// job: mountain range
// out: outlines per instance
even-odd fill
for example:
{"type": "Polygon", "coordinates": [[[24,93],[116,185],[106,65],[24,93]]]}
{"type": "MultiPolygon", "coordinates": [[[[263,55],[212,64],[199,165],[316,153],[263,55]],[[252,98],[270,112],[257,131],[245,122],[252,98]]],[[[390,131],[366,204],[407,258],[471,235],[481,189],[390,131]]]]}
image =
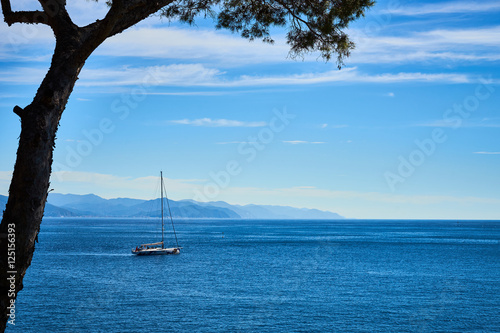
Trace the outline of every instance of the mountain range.
{"type": "MultiPolygon", "coordinates": [[[[105,199],[93,194],[82,195],[50,193],[45,207],[44,216],[49,217],[149,217],[160,216],[160,199],[150,200],[133,199],[127,198],[105,199]]],[[[204,218],[253,219],[343,219],[343,217],[333,212],[302,208],[297,208],[285,206],[257,205],[232,205],[222,201],[210,202],[199,202],[192,200],[169,200],[170,209],[174,218],[204,218]]],[[[0,195],[0,207],[2,214],[8,197],[0,195]]],[[[164,207],[166,211],[169,207],[164,207]]]]}

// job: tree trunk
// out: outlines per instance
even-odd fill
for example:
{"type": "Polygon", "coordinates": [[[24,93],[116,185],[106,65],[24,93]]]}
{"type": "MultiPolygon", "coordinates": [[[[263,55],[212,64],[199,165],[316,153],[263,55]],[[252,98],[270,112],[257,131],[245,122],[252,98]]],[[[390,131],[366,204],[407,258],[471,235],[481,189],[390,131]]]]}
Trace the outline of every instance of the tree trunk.
{"type": "Polygon", "coordinates": [[[8,200],[0,227],[0,263],[1,267],[0,278],[0,307],[1,313],[0,332],[4,331],[7,323],[17,316],[15,302],[18,293],[23,287],[23,278],[31,262],[40,227],[47,198],[55,138],[60,119],[84,62],[81,58],[81,53],[77,56],[74,48],[70,48],[72,52],[59,52],[56,46],[56,51],[52,60],[52,64],[32,103],[24,109],[15,106],[14,111],[21,119],[21,131],[16,162],[10,187],[8,200]]]}

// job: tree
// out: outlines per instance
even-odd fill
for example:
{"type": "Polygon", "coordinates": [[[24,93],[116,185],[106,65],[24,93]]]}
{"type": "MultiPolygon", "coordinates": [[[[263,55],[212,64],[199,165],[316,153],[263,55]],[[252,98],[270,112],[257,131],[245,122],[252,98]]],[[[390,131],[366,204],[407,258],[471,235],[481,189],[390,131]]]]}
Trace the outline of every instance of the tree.
{"type": "Polygon", "coordinates": [[[50,67],[31,104],[23,108],[16,105],[13,110],[21,119],[21,131],[15,166],[9,190],[9,197],[0,227],[0,261],[1,265],[0,282],[0,305],[2,313],[1,330],[5,330],[9,307],[23,286],[22,281],[33,255],[47,197],[56,134],[60,119],[79,74],[87,59],[99,45],[112,36],[118,34],[155,13],[159,14],[171,20],[177,20],[191,24],[201,15],[213,17],[217,29],[228,29],[250,40],[261,39],[265,42],[274,43],[269,33],[272,26],[287,28],[287,41],[290,46],[290,55],[296,57],[308,53],[318,51],[326,61],[335,55],[339,69],[354,46],[345,31],[349,23],[364,15],[365,11],[375,3],[371,0],[301,1],[287,0],[108,0],[109,11],[103,19],[82,27],[74,24],[66,9],[66,0],[38,0],[42,8],[31,11],[13,11],[9,0],[1,0],[4,19],[9,26],[16,23],[49,25],[55,36],[56,44],[50,67]]]}

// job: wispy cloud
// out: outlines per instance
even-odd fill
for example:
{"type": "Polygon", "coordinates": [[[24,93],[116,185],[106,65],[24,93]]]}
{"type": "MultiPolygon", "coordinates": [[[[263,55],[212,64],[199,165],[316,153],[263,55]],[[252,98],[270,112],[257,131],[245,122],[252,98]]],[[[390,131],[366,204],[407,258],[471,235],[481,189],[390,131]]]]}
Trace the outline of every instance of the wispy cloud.
{"type": "Polygon", "coordinates": [[[268,62],[285,62],[289,49],[283,37],[275,36],[276,41],[274,45],[256,42],[250,43],[249,41],[223,31],[216,31],[192,27],[185,29],[170,27],[142,27],[128,30],[107,40],[96,52],[96,54],[117,57],[141,57],[167,59],[188,59],[213,63],[223,63],[225,67],[244,64],[268,62]]]}
{"type": "Polygon", "coordinates": [[[467,75],[461,74],[435,73],[420,73],[422,72],[410,73],[401,72],[396,74],[388,73],[373,75],[360,72],[355,68],[346,68],[340,71],[337,70],[320,73],[299,74],[286,76],[243,76],[231,83],[232,86],[253,86],[284,85],[297,85],[318,84],[342,82],[380,83],[415,82],[429,82],[456,83],[467,83],[472,80],[467,75]]]}
{"type": "Polygon", "coordinates": [[[25,84],[29,85],[34,84],[40,84],[47,72],[47,69],[41,68],[17,67],[9,69],[0,71],[0,82],[6,83],[17,84],[25,84]]]}
{"type": "Polygon", "coordinates": [[[478,152],[474,152],[474,154],[478,154],[491,155],[500,155],[500,152],[487,152],[482,151],[478,152]]]}
{"type": "MultiPolygon", "coordinates": [[[[50,27],[43,25],[30,25],[29,28],[24,24],[17,24],[10,26],[1,21],[0,26],[0,34],[3,38],[0,38],[0,60],[11,62],[44,62],[50,64],[50,60],[54,49],[55,41],[54,35],[50,27]]],[[[40,7],[39,3],[34,6],[40,7]]]]}
{"type": "MultiPolygon", "coordinates": [[[[183,28],[164,25],[155,26],[145,24],[130,29],[105,41],[95,52],[95,56],[115,57],[134,57],[152,59],[160,59],[164,62],[173,59],[208,64],[225,68],[266,63],[291,63],[287,56],[289,49],[284,35],[275,35],[276,44],[272,45],[258,42],[250,42],[230,33],[206,28],[189,27],[183,28]]],[[[469,61],[496,61],[500,59],[497,26],[484,28],[427,30],[417,33],[405,33],[401,36],[370,36],[357,43],[357,47],[348,61],[349,64],[362,63],[379,63],[410,62],[431,60],[442,61],[456,60],[469,61]],[[481,46],[487,46],[493,48],[489,50],[477,49],[481,46]],[[453,45],[462,45],[455,49],[453,45]],[[469,46],[464,50],[463,45],[469,46]]],[[[3,23],[0,27],[0,34],[8,37],[0,40],[0,58],[11,60],[16,57],[23,57],[22,61],[49,61],[55,42],[53,34],[49,28],[42,25],[32,26],[30,33],[34,38],[26,38],[25,25],[16,25],[9,27],[3,23]],[[11,51],[20,49],[31,50],[21,55],[11,51]]],[[[420,15],[451,13],[490,12],[500,10],[499,1],[474,2],[458,1],[397,8],[386,12],[395,15],[420,15]]],[[[104,3],[91,1],[75,1],[68,4],[68,9],[78,23],[89,23],[103,17],[108,9],[104,3]]],[[[317,53],[306,57],[305,61],[316,62],[317,53]]],[[[356,41],[359,37],[360,31],[352,30],[351,35],[356,41]]],[[[159,18],[155,17],[150,22],[160,23],[159,18]]]]}
{"type": "Polygon", "coordinates": [[[176,124],[196,126],[211,127],[262,127],[267,126],[267,122],[261,121],[250,122],[246,121],[233,120],[225,119],[220,119],[202,118],[200,119],[196,119],[192,120],[188,119],[174,120],[170,121],[170,123],[176,124]]]}
{"type": "MultiPolygon", "coordinates": [[[[216,68],[210,68],[200,64],[177,64],[165,66],[134,67],[91,69],[84,69],[80,75],[81,79],[77,82],[77,86],[84,87],[104,87],[108,89],[123,86],[143,86],[146,80],[148,86],[161,87],[161,86],[188,87],[236,88],[247,87],[258,87],[304,85],[353,82],[354,83],[376,83],[385,84],[411,82],[434,83],[449,83],[454,84],[476,82],[477,79],[466,74],[452,73],[427,73],[415,72],[411,73],[405,72],[395,73],[369,74],[359,71],[356,67],[346,68],[340,71],[336,70],[312,73],[269,76],[256,76],[244,75],[237,77],[232,77],[228,74],[216,68]]],[[[11,70],[0,71],[0,82],[20,84],[35,84],[40,82],[45,74],[46,70],[23,67],[19,67],[11,70]]]]}
{"type": "Polygon", "coordinates": [[[324,144],[327,142],[316,142],[306,141],[298,140],[295,140],[291,141],[283,141],[281,142],[294,145],[303,144],[324,144]]]}
{"type": "MultiPolygon", "coordinates": [[[[239,37],[220,31],[190,28],[184,29],[169,27],[159,28],[138,28],[129,30],[108,40],[97,50],[97,54],[116,57],[139,57],[169,59],[183,59],[201,63],[221,65],[225,67],[238,66],[259,63],[287,63],[291,61],[286,59],[289,49],[284,36],[274,36],[277,42],[273,45],[258,43],[251,43],[239,37]]],[[[411,62],[432,59],[444,61],[451,59],[469,61],[485,60],[494,61],[500,58],[498,50],[498,26],[483,28],[426,30],[422,32],[397,36],[370,36],[357,43],[357,48],[348,62],[352,64],[358,62],[396,62],[400,61],[411,62]],[[468,44],[467,50],[450,48],[450,46],[468,44]],[[494,47],[494,50],[485,51],[476,47],[485,46],[494,47]],[[393,50],[400,50],[396,54],[393,50]],[[372,57],[375,52],[378,56],[372,57]]],[[[476,4],[469,4],[464,2],[452,8],[465,8],[470,7],[488,9],[500,7],[498,3],[476,4]]],[[[305,61],[317,61],[317,54],[305,57],[305,61]]],[[[353,30],[351,34],[355,41],[359,39],[359,31],[353,30]]],[[[434,5],[435,9],[442,9],[440,5],[434,5]]]]}
{"type": "Polygon", "coordinates": [[[207,67],[202,64],[171,64],[173,65],[161,66],[137,67],[109,68],[95,69],[83,69],[79,80],[76,85],[85,86],[125,86],[136,85],[141,86],[145,84],[153,86],[209,86],[216,82],[220,81],[218,77],[225,73],[217,69],[207,67]]]}
{"type": "Polygon", "coordinates": [[[500,11],[500,3],[497,1],[466,2],[462,1],[452,1],[454,2],[441,3],[443,2],[424,5],[402,7],[395,9],[382,11],[386,13],[405,16],[416,16],[432,14],[451,14],[462,13],[483,12],[500,11]]]}
{"type": "Polygon", "coordinates": [[[451,44],[472,45],[493,46],[497,48],[499,47],[500,31],[500,26],[496,26],[492,27],[467,29],[456,29],[452,30],[448,29],[441,29],[428,31],[420,34],[422,38],[428,37],[435,42],[441,41],[446,44],[451,44]]]}
{"type": "Polygon", "coordinates": [[[414,33],[407,33],[402,36],[379,35],[366,37],[361,31],[353,31],[352,35],[357,44],[357,51],[353,53],[350,63],[411,63],[427,61],[441,62],[446,61],[448,66],[450,61],[464,62],[495,61],[500,60],[500,26],[489,26],[491,27],[452,29],[440,29],[426,30],[414,33]]]}

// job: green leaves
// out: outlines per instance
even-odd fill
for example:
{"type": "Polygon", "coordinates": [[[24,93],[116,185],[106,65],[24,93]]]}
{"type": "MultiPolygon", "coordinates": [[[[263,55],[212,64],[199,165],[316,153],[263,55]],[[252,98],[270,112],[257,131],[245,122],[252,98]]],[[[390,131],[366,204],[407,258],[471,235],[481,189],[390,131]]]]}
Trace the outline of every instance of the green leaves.
{"type": "Polygon", "coordinates": [[[176,19],[186,23],[193,24],[197,16],[209,16],[216,20],[216,29],[227,29],[250,40],[259,39],[269,43],[274,43],[269,30],[273,27],[284,27],[288,30],[287,37],[287,42],[290,46],[290,57],[299,57],[312,52],[320,52],[321,57],[328,61],[335,55],[339,69],[343,64],[343,59],[348,56],[355,45],[344,31],[348,27],[349,23],[363,16],[366,10],[375,4],[373,0],[346,0],[328,1],[324,0],[314,1],[275,0],[181,0],[174,2],[163,9],[161,15],[172,20],[176,19]]]}

